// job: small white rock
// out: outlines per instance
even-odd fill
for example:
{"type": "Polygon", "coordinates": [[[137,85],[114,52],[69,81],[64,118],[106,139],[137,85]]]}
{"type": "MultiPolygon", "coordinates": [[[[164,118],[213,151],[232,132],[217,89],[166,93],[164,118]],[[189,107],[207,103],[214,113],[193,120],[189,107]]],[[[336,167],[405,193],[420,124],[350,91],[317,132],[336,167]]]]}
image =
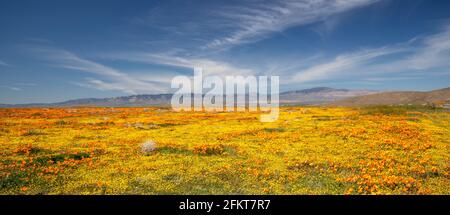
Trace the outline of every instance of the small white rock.
{"type": "Polygon", "coordinates": [[[155,142],[150,140],[151,141],[147,141],[142,144],[141,149],[142,152],[145,153],[151,152],[155,150],[156,148],[156,144],[155,142]]]}

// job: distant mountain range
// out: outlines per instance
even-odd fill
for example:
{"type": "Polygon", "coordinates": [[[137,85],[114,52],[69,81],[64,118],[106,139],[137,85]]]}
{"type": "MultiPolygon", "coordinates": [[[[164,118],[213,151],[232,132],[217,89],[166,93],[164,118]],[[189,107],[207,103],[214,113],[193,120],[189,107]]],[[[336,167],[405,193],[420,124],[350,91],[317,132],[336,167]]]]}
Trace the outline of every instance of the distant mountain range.
{"type": "MultiPolygon", "coordinates": [[[[318,105],[357,106],[366,105],[374,105],[385,104],[389,105],[402,104],[425,104],[440,101],[445,101],[450,99],[450,88],[426,92],[405,91],[389,92],[384,92],[368,90],[360,90],[338,89],[323,87],[319,87],[309,89],[299,90],[280,93],[280,104],[318,105]]],[[[137,95],[107,98],[91,98],[70,100],[56,103],[15,104],[17,105],[4,104],[0,104],[0,107],[61,107],[84,106],[117,107],[150,106],[165,106],[170,105],[172,94],[159,94],[155,95],[137,95]]]]}
{"type": "Polygon", "coordinates": [[[448,88],[440,89],[426,92],[408,91],[380,92],[380,93],[374,94],[354,97],[341,100],[335,102],[329,103],[329,105],[336,106],[359,106],[382,105],[420,105],[435,104],[442,105],[450,103],[450,87],[448,88]]]}
{"type": "Polygon", "coordinates": [[[154,106],[169,105],[171,100],[172,94],[157,94],[155,95],[137,95],[117,97],[107,98],[89,98],[69,100],[67,101],[55,103],[40,103],[20,104],[16,104],[12,105],[8,104],[0,104],[0,107],[61,107],[84,106],[89,106],[112,107],[117,107],[148,106],[154,106]]]}
{"type": "Polygon", "coordinates": [[[321,104],[328,103],[340,100],[357,96],[369,95],[372,94],[377,93],[380,91],[364,90],[357,90],[341,89],[337,89],[325,87],[319,87],[315,88],[301,90],[284,92],[280,94],[280,104],[293,104],[312,105],[316,105],[321,104]]]}

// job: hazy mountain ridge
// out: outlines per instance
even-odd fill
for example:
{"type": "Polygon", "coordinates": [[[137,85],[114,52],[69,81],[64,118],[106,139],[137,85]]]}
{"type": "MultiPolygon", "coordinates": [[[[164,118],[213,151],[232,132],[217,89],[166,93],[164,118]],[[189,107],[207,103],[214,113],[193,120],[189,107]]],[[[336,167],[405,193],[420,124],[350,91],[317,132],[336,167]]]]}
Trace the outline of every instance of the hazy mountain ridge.
{"type": "Polygon", "coordinates": [[[382,105],[432,105],[448,103],[450,100],[450,87],[442,89],[424,92],[412,91],[400,91],[382,92],[380,93],[362,96],[358,96],[351,98],[345,99],[330,103],[329,105],[336,106],[359,106],[382,105]]]}
{"type": "MultiPolygon", "coordinates": [[[[393,105],[412,104],[421,105],[436,102],[450,100],[450,88],[441,89],[427,92],[409,91],[400,91],[384,92],[369,90],[360,90],[338,89],[323,87],[291,91],[280,93],[280,104],[314,105],[355,106],[374,105],[393,105]]],[[[116,97],[106,98],[92,98],[78,99],[55,103],[18,104],[14,105],[6,104],[0,104],[0,107],[60,107],[83,106],[100,106],[109,107],[122,106],[126,107],[141,106],[165,106],[170,105],[172,94],[157,94],[153,95],[136,95],[116,97]]]]}
{"type": "Polygon", "coordinates": [[[357,90],[341,89],[337,89],[325,87],[318,87],[316,88],[307,89],[301,90],[291,91],[285,92],[280,94],[280,103],[285,104],[311,104],[309,105],[322,104],[332,102],[339,100],[357,96],[373,94],[381,91],[365,90],[357,90]]]}
{"type": "Polygon", "coordinates": [[[108,107],[111,106],[144,106],[161,105],[165,105],[170,104],[170,101],[172,94],[157,94],[155,95],[137,95],[116,97],[106,98],[87,98],[70,100],[62,102],[52,103],[41,103],[19,104],[0,104],[0,107],[59,107],[82,106],[104,106],[108,107]]]}
{"type": "MultiPolygon", "coordinates": [[[[55,103],[44,103],[22,104],[11,105],[9,104],[0,104],[0,107],[59,107],[82,106],[104,106],[108,107],[113,106],[157,106],[170,105],[171,98],[172,94],[158,94],[154,95],[136,95],[107,98],[89,98],[69,100],[67,101],[55,103]]],[[[280,93],[280,103],[293,104],[321,104],[359,95],[365,95],[378,92],[379,91],[359,90],[337,89],[323,87],[291,91],[280,93]]]]}

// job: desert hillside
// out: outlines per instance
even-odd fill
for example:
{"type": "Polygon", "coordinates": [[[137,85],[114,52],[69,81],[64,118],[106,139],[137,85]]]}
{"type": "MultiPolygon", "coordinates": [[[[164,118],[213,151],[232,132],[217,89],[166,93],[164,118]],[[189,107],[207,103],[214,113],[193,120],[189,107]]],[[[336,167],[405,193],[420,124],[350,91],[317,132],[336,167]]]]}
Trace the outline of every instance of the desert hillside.
{"type": "Polygon", "coordinates": [[[330,105],[335,106],[357,106],[380,105],[417,105],[436,104],[440,105],[446,103],[450,100],[450,87],[448,88],[425,92],[411,91],[405,91],[385,92],[368,95],[358,96],[330,103],[330,105]]]}

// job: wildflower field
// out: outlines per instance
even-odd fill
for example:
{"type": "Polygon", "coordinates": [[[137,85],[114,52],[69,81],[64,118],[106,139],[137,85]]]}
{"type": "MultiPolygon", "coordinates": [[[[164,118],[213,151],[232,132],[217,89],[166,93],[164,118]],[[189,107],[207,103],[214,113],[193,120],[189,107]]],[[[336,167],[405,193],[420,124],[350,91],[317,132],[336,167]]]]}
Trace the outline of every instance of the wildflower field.
{"type": "Polygon", "coordinates": [[[444,110],[421,107],[379,107],[357,108],[308,107],[282,107],[279,120],[272,123],[259,122],[260,113],[237,113],[174,112],[165,108],[91,108],[40,108],[0,109],[0,194],[450,194],[449,174],[450,170],[450,113],[444,110]],[[151,150],[143,150],[143,144],[153,142],[151,150]]]}

